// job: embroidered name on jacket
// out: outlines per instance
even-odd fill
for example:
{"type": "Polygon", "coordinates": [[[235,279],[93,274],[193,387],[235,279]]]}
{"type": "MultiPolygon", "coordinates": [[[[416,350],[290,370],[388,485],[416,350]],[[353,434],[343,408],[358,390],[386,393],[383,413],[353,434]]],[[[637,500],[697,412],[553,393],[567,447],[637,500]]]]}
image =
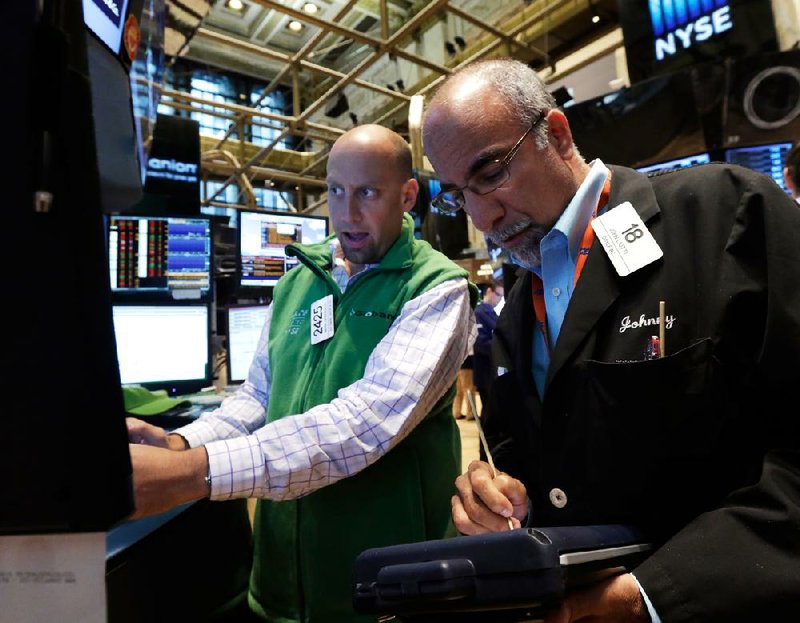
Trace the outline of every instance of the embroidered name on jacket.
{"type": "MultiPolygon", "coordinates": [[[[658,316],[652,317],[647,317],[643,314],[641,314],[638,320],[634,320],[632,321],[630,316],[626,316],[621,320],[619,332],[622,333],[629,329],[635,329],[650,326],[659,326],[659,320],[658,316]]],[[[671,329],[675,319],[675,315],[667,315],[665,318],[665,329],[671,329]]]]}

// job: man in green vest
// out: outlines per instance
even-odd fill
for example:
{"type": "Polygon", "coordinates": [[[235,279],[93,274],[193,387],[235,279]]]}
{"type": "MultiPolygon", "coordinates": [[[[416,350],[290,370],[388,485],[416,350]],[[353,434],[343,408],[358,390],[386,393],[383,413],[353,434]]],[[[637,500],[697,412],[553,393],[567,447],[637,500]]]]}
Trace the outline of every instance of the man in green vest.
{"type": "Polygon", "coordinates": [[[379,125],[363,125],[346,132],[331,148],[327,171],[329,214],[335,234],[321,244],[288,246],[288,253],[301,261],[275,287],[273,299],[247,380],[219,409],[170,434],[132,418],[129,425],[138,517],[164,511],[180,503],[198,499],[259,498],[254,521],[255,552],[248,599],[250,608],[261,620],[279,623],[309,622],[332,623],[371,619],[357,616],[352,609],[351,566],[357,555],[367,548],[446,537],[455,533],[450,520],[450,504],[461,463],[459,431],[451,415],[454,380],[475,336],[473,309],[478,290],[468,282],[467,273],[425,242],[415,239],[412,219],[406,213],[414,207],[418,191],[408,144],[397,134],[379,125]]]}

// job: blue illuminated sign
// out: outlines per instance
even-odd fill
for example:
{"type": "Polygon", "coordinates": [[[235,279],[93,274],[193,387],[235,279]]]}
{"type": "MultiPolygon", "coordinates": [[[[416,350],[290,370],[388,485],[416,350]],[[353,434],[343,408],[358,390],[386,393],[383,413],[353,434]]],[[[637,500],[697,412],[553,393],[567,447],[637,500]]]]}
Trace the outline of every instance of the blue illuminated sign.
{"type": "Polygon", "coordinates": [[[656,60],[661,60],[676,53],[680,49],[688,49],[696,42],[706,41],[714,36],[731,29],[733,25],[727,0],[649,0],[648,4],[655,41],[655,52],[656,60]]]}

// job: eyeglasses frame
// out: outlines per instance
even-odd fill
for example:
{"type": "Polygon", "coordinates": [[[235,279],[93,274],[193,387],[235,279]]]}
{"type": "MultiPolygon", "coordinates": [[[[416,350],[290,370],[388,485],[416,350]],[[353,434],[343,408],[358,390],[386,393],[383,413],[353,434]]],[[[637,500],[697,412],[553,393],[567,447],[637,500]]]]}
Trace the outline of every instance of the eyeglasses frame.
{"type": "Polygon", "coordinates": [[[502,159],[497,159],[484,163],[479,170],[472,173],[464,186],[450,189],[440,192],[431,200],[431,204],[441,212],[448,214],[454,214],[463,209],[465,202],[463,192],[466,188],[478,195],[483,196],[495,191],[506,183],[510,177],[509,165],[521,147],[524,141],[527,137],[541,121],[545,118],[547,111],[542,111],[536,119],[529,126],[517,142],[516,142],[502,159]],[[473,177],[491,163],[500,163],[506,174],[502,182],[493,188],[484,192],[480,192],[470,187],[471,181],[473,177]],[[443,206],[443,194],[460,193],[459,204],[454,210],[443,206]]]}

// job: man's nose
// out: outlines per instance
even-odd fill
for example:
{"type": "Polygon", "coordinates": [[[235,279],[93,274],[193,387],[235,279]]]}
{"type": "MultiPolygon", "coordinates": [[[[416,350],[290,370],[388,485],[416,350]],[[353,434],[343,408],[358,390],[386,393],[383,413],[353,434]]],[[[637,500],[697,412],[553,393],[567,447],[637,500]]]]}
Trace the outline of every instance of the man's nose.
{"type": "Polygon", "coordinates": [[[505,211],[501,204],[494,198],[492,197],[493,193],[489,193],[484,195],[479,195],[465,188],[464,195],[464,210],[470,217],[474,226],[483,233],[491,232],[499,221],[503,218],[505,211]]]}
{"type": "Polygon", "coordinates": [[[356,197],[350,195],[347,200],[347,214],[349,222],[359,222],[361,219],[361,214],[360,205],[356,197]]]}

